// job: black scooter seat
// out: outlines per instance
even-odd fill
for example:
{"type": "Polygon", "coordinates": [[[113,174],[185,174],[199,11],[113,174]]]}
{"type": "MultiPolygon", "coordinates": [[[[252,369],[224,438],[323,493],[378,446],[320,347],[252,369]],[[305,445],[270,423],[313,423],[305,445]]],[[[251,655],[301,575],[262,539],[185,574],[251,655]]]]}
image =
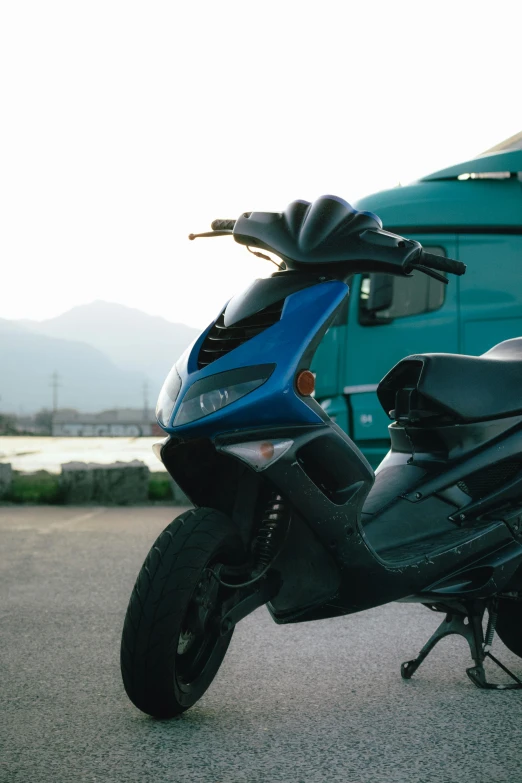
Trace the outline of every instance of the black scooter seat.
{"type": "Polygon", "coordinates": [[[443,411],[465,423],[522,414],[522,338],[514,338],[498,344],[481,356],[473,356],[438,353],[411,355],[402,360],[384,377],[378,387],[377,393],[384,410],[393,418],[398,418],[398,395],[413,389],[417,392],[416,407],[443,411]]]}

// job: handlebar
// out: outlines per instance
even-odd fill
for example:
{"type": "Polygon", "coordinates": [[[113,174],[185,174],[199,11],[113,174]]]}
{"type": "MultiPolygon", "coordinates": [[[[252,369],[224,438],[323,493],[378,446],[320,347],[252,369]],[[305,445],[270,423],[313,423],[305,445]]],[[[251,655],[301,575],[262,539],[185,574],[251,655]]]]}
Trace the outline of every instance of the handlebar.
{"type": "Polygon", "coordinates": [[[449,282],[441,272],[461,276],[466,272],[466,265],[462,262],[424,251],[419,242],[407,239],[383,230],[381,220],[371,212],[358,212],[344,201],[325,195],[313,204],[302,201],[293,202],[284,213],[244,213],[237,219],[216,219],[211,222],[212,231],[201,234],[190,234],[189,238],[232,235],[238,243],[271,251],[283,259],[286,269],[292,270],[319,267],[329,270],[330,274],[365,271],[408,276],[414,271],[420,271],[444,283],[449,282]],[[310,243],[308,234],[316,232],[319,241],[310,243]],[[337,216],[333,223],[326,220],[330,213],[337,216]],[[301,242],[301,234],[308,232],[306,242],[301,242]],[[338,230],[340,225],[345,226],[343,231],[338,230]]]}
{"type": "Polygon", "coordinates": [[[211,230],[216,231],[226,230],[233,231],[236,221],[235,219],[231,220],[221,219],[217,219],[211,222],[211,230]]]}
{"type": "Polygon", "coordinates": [[[429,253],[423,250],[422,249],[420,256],[416,259],[416,263],[438,271],[445,272],[459,276],[465,274],[466,270],[466,264],[440,255],[429,253]]]}

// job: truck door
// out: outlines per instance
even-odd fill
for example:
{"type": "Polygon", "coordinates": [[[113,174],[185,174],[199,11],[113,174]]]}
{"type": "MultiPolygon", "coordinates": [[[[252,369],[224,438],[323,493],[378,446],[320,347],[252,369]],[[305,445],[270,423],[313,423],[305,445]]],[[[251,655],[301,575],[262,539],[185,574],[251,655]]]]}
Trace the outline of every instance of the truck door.
{"type": "Polygon", "coordinates": [[[511,338],[522,336],[522,235],[460,235],[458,239],[458,259],[467,264],[467,272],[460,280],[460,297],[462,332],[462,354],[480,355],[501,341],[511,338]]]}
{"type": "MultiPolygon", "coordinates": [[[[404,356],[417,353],[436,352],[458,352],[458,283],[451,277],[448,286],[421,273],[416,273],[412,278],[402,278],[380,275],[357,276],[352,282],[349,304],[348,325],[341,362],[342,392],[347,400],[351,435],[373,465],[377,465],[389,448],[388,426],[390,422],[378,401],[375,391],[380,380],[404,356]]],[[[435,234],[414,236],[428,251],[456,258],[456,235],[435,234]]]]}

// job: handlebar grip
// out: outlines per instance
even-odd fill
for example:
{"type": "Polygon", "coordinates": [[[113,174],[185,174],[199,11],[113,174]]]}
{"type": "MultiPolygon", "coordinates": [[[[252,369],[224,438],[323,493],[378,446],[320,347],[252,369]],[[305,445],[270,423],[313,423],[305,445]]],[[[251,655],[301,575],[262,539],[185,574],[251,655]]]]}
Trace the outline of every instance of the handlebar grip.
{"type": "Polygon", "coordinates": [[[215,219],[217,220],[212,221],[211,225],[211,229],[214,231],[230,230],[231,231],[233,230],[236,222],[236,220],[215,219]]]}
{"type": "Polygon", "coordinates": [[[466,264],[443,256],[426,252],[423,250],[417,262],[432,269],[460,276],[466,273],[466,264]]]}

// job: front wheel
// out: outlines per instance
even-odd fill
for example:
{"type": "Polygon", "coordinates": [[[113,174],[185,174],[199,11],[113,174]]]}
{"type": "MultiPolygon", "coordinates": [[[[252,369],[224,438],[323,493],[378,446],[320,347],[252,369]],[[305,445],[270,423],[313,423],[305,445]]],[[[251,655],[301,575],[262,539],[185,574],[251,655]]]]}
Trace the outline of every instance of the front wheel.
{"type": "Polygon", "coordinates": [[[137,578],[130,600],[124,623],[121,647],[121,670],[125,689],[132,702],[142,711],[156,717],[164,718],[176,716],[189,708],[202,696],[213,680],[226,653],[233,631],[221,634],[221,620],[226,604],[232,600],[231,591],[219,583],[213,575],[218,566],[239,563],[243,557],[243,546],[237,530],[228,517],[212,509],[199,508],[182,514],[162,532],[152,547],[137,578]]]}

